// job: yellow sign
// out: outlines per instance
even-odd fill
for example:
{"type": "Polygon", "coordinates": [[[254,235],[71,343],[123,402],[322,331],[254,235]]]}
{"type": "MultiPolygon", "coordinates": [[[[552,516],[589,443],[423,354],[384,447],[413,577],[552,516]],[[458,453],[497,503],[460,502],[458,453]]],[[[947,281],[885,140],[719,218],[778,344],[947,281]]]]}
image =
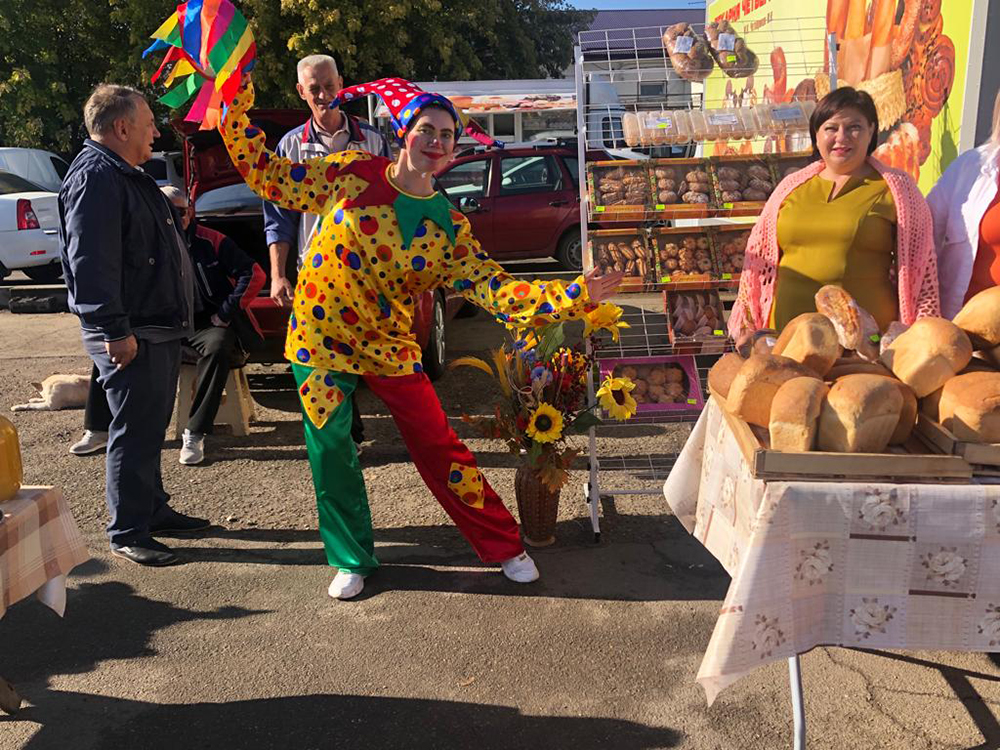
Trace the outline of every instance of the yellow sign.
{"type": "MultiPolygon", "coordinates": [[[[707,5],[707,21],[728,20],[760,61],[754,76],[732,80],[717,69],[705,83],[706,107],[714,107],[820,98],[828,92],[832,60],[825,41],[830,32],[836,32],[840,49],[835,54],[838,85],[851,85],[869,92],[875,100],[879,113],[881,137],[877,157],[884,163],[908,171],[926,194],[958,153],[966,86],[974,3],[970,0],[873,0],[873,7],[861,0],[715,0],[707,5]]],[[[808,137],[798,134],[790,136],[769,136],[757,142],[720,142],[708,148],[711,153],[783,152],[810,148],[808,137]]]]}

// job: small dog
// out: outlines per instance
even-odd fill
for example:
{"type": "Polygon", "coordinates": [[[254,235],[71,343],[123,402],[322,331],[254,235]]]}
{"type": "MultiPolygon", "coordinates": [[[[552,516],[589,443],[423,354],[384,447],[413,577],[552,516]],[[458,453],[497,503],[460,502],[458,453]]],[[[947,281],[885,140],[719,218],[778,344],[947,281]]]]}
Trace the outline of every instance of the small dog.
{"type": "Polygon", "coordinates": [[[29,403],[11,406],[11,411],[38,410],[55,410],[83,408],[86,402],[89,389],[90,377],[82,375],[66,375],[56,374],[48,377],[41,383],[30,383],[38,391],[39,395],[31,398],[29,403]]]}

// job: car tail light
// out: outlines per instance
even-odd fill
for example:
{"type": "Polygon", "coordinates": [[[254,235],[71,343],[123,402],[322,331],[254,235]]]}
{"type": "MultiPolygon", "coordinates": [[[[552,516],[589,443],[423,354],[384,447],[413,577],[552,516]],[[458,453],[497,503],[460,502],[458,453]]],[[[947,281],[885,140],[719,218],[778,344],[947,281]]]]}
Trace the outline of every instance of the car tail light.
{"type": "Polygon", "coordinates": [[[17,229],[22,230],[39,229],[40,225],[36,216],[32,208],[30,200],[26,199],[17,199],[16,209],[17,229]]]}

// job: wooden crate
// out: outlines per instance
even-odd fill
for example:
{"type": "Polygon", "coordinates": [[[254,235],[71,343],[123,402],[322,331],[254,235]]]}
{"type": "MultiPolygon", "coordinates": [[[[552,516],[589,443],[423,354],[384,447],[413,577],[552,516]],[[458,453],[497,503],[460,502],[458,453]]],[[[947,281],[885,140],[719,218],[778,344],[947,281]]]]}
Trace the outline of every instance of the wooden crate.
{"type": "Polygon", "coordinates": [[[961,457],[968,463],[972,465],[974,473],[979,473],[978,466],[1000,467],[1000,444],[991,444],[970,442],[961,440],[945,427],[926,414],[920,412],[916,429],[923,438],[944,453],[961,457]]]}
{"type": "Polygon", "coordinates": [[[813,451],[802,453],[769,450],[766,430],[752,426],[723,410],[724,418],[732,431],[754,478],[772,481],[817,481],[966,484],[970,482],[973,471],[969,463],[960,456],[935,453],[933,446],[926,444],[916,432],[905,445],[894,448],[895,452],[880,454],[851,454],[813,451]]]}

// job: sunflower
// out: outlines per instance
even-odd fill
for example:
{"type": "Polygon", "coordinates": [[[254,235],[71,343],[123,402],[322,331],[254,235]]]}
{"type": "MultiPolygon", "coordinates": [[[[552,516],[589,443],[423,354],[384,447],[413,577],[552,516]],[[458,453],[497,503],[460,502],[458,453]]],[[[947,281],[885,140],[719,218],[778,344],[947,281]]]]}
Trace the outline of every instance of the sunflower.
{"type": "Polygon", "coordinates": [[[605,330],[611,333],[613,341],[618,342],[620,329],[630,327],[628,323],[620,320],[623,313],[621,308],[611,303],[601,303],[593,310],[586,314],[584,320],[585,324],[584,337],[589,336],[598,331],[605,330]]]}
{"type": "Polygon", "coordinates": [[[612,418],[622,421],[629,419],[636,413],[637,405],[630,393],[635,387],[635,383],[626,377],[615,378],[610,375],[605,378],[597,394],[600,404],[612,418]]]}
{"type": "Polygon", "coordinates": [[[551,443],[562,437],[563,425],[563,417],[561,413],[548,403],[541,402],[533,413],[527,428],[527,435],[539,443],[551,443]]]}

